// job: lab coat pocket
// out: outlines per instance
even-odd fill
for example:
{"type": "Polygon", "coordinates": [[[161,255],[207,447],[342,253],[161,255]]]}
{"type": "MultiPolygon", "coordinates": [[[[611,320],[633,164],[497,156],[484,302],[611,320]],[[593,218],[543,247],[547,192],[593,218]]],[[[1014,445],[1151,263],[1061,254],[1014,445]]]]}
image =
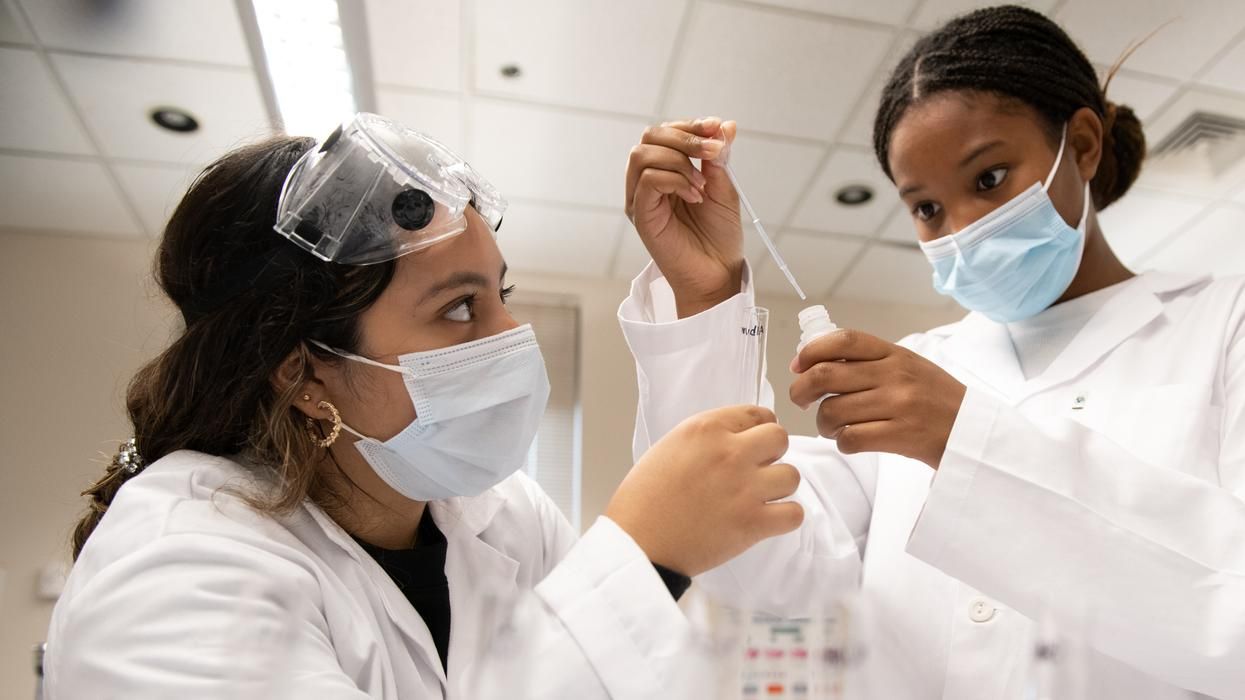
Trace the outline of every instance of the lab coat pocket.
{"type": "Polygon", "coordinates": [[[1113,440],[1143,460],[1155,466],[1177,469],[1217,484],[1218,474],[1217,463],[1220,437],[1221,407],[1211,404],[1212,386],[1196,384],[1169,384],[1139,388],[1131,392],[1124,392],[1112,401],[1108,421],[1110,435],[1113,440]]]}

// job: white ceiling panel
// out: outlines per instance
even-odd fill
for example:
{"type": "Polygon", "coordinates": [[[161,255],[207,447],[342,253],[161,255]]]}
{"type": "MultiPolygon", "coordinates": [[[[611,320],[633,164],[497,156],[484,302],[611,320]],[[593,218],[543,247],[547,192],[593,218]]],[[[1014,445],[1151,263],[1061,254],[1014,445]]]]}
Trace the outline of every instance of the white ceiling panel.
{"type": "MultiPolygon", "coordinates": [[[[776,239],[776,244],[804,292],[811,299],[825,298],[828,292],[865,244],[861,241],[790,232],[785,232],[776,239]]],[[[796,297],[795,293],[779,268],[765,255],[749,257],[756,268],[756,286],[761,292],[788,297],[796,297]]]]}
{"type": "Polygon", "coordinates": [[[518,200],[511,202],[497,240],[511,270],[595,277],[607,277],[619,233],[617,211],[570,207],[518,200]]]}
{"type": "MultiPolygon", "coordinates": [[[[1121,69],[1112,79],[1108,89],[1107,98],[1115,103],[1129,106],[1144,123],[1149,123],[1157,114],[1159,110],[1178,90],[1180,85],[1177,81],[1148,76],[1121,69]]],[[[1099,74],[1104,77],[1110,67],[1099,66],[1099,74]]]]}
{"type": "Polygon", "coordinates": [[[33,41],[24,23],[21,19],[15,6],[11,4],[13,0],[0,0],[0,42],[28,44],[33,41]]]}
{"type": "Polygon", "coordinates": [[[102,165],[95,161],[63,158],[40,158],[0,154],[0,225],[19,229],[68,231],[100,235],[139,235],[141,231],[126,209],[120,196],[102,165]]]}
{"type": "MultiPolygon", "coordinates": [[[[945,22],[957,16],[979,8],[998,4],[1000,3],[978,0],[925,0],[918,11],[912,22],[913,26],[926,30],[933,30],[945,22]]],[[[1016,4],[1028,7],[1044,13],[1048,12],[1055,4],[1055,0],[1019,0],[1016,4]]]]}
{"type": "Polygon", "coordinates": [[[45,47],[112,55],[186,60],[248,67],[251,62],[235,3],[227,0],[20,0],[40,41],[45,47]]]}
{"type": "Polygon", "coordinates": [[[905,32],[890,50],[879,67],[876,78],[870,81],[865,95],[861,99],[839,137],[839,142],[857,145],[871,149],[873,145],[872,137],[873,125],[880,102],[882,90],[898,62],[912,47],[920,35],[914,32],[905,32]]]}
{"type": "Polygon", "coordinates": [[[68,86],[69,91],[107,156],[187,163],[208,162],[233,147],[271,132],[255,76],[250,71],[63,55],[53,55],[53,62],[68,86]],[[151,110],[160,106],[172,106],[187,110],[201,123],[199,130],[189,134],[171,132],[158,127],[148,118],[151,110]]]}
{"type": "Polygon", "coordinates": [[[730,161],[744,191],[764,223],[771,228],[776,227],[786,220],[799,194],[799,189],[813,174],[824,152],[824,147],[791,142],[753,134],[739,133],[731,148],[730,161]]]}
{"type": "Polygon", "coordinates": [[[462,153],[466,150],[462,135],[463,109],[460,97],[453,95],[414,93],[409,91],[382,87],[377,90],[378,108],[382,114],[441,142],[456,152],[462,153]]]}
{"type": "Polygon", "coordinates": [[[482,93],[520,97],[541,102],[644,115],[656,114],[667,67],[674,50],[676,35],[687,3],[668,0],[577,0],[529,0],[519,3],[508,0],[478,0],[474,7],[475,90],[482,93]],[[510,63],[521,67],[521,74],[513,79],[502,76],[500,68],[510,63]]]}
{"type": "Polygon", "coordinates": [[[1141,261],[1145,255],[1166,241],[1177,236],[1187,223],[1208,205],[1208,201],[1144,188],[1134,188],[1122,199],[1109,207],[1098,215],[1101,227],[1113,249],[1125,264],[1134,265],[1141,261]]]}
{"type": "Polygon", "coordinates": [[[458,0],[366,0],[366,12],[374,80],[379,83],[451,91],[459,91],[461,83],[460,6],[458,0]]]}
{"type": "Polygon", "coordinates": [[[620,279],[632,279],[641,271],[651,258],[631,223],[624,216],[620,216],[617,223],[619,240],[612,272],[613,276],[620,279]]]}
{"type": "Polygon", "coordinates": [[[1217,59],[1200,78],[1200,82],[1217,87],[1235,91],[1245,93],[1245,39],[1237,41],[1233,47],[1217,59]]]}
{"type": "Polygon", "coordinates": [[[135,206],[148,235],[157,236],[161,234],[168,219],[188,187],[201,170],[200,166],[170,166],[127,164],[113,164],[113,169],[126,193],[135,206]]]}
{"type": "Polygon", "coordinates": [[[910,212],[904,205],[900,204],[895,206],[893,212],[883,224],[879,238],[886,241],[914,245],[918,240],[914,221],[910,212]]]}
{"type": "Polygon", "coordinates": [[[1245,208],[1230,204],[1219,207],[1145,260],[1145,267],[1164,270],[1208,273],[1218,276],[1245,274],[1245,208]]]}
{"type": "Polygon", "coordinates": [[[0,95],[4,96],[5,107],[0,112],[0,147],[93,155],[94,150],[42,58],[32,50],[0,48],[0,95]]]}
{"type": "Polygon", "coordinates": [[[1113,65],[1130,45],[1162,27],[1128,59],[1125,65],[1132,69],[1184,80],[1190,79],[1235,37],[1245,23],[1245,4],[1237,0],[1184,0],[1178,3],[1167,0],[1069,0],[1056,12],[1056,19],[1096,63],[1113,65]]]}
{"type": "Polygon", "coordinates": [[[865,236],[870,236],[878,230],[898,200],[894,187],[882,172],[872,152],[854,147],[839,147],[831,156],[819,174],[812,187],[798,207],[791,225],[801,229],[865,236]],[[874,193],[873,199],[863,205],[845,206],[836,201],[834,195],[842,186],[858,183],[870,187],[874,193]]]}
{"type": "Polygon", "coordinates": [[[928,261],[920,251],[905,247],[874,243],[835,291],[835,296],[852,299],[875,300],[931,306],[945,306],[948,300],[933,289],[931,281],[932,272],[928,261]]]}
{"type": "Polygon", "coordinates": [[[857,0],[754,0],[754,3],[827,14],[835,16],[889,24],[902,24],[917,4],[917,0],[872,0],[868,2],[857,0]]]}
{"type": "Polygon", "coordinates": [[[638,142],[646,124],[643,120],[579,114],[493,100],[475,100],[469,156],[473,165],[508,197],[611,207],[622,210],[625,168],[629,151],[638,142]]]}
{"type": "Polygon", "coordinates": [[[694,7],[685,42],[673,74],[671,97],[666,113],[688,115],[717,115],[740,122],[741,128],[816,139],[830,139],[847,118],[884,55],[894,32],[831,21],[800,17],[748,7],[703,2],[694,7]]]}

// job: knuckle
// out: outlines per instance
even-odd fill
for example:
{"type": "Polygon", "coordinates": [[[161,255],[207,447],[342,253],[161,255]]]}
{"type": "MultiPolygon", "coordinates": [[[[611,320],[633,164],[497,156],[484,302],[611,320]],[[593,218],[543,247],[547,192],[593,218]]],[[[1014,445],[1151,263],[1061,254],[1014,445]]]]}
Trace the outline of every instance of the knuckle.
{"type": "Polygon", "coordinates": [[[660,126],[650,125],[645,128],[642,133],[641,140],[644,142],[650,142],[655,139],[661,127],[660,126]]]}
{"type": "Polygon", "coordinates": [[[860,443],[859,434],[853,430],[851,426],[844,426],[836,439],[837,446],[840,452],[847,454],[855,454],[862,451],[863,447],[860,443]]]}
{"type": "Polygon", "coordinates": [[[841,329],[838,331],[840,343],[844,346],[849,348],[858,345],[861,341],[861,332],[851,328],[841,329]]]}

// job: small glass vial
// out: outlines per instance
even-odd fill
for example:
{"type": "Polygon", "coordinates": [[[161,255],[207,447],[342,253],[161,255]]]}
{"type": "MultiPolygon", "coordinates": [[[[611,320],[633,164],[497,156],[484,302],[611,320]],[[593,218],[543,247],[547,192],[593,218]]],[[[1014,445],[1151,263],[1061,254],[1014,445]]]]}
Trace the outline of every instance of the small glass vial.
{"type": "Polygon", "coordinates": [[[837,325],[830,319],[828,311],[824,305],[814,305],[799,311],[798,320],[801,330],[801,334],[797,350],[797,355],[808,344],[817,338],[825,335],[837,329],[837,325]]]}

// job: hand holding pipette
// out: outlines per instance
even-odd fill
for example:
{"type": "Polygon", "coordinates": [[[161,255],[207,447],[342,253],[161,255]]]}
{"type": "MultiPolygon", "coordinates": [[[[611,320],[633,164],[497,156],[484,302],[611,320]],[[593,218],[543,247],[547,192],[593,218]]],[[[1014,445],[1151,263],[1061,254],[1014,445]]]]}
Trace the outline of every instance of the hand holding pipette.
{"type": "MultiPolygon", "coordinates": [[[[689,121],[669,122],[646,129],[640,143],[631,150],[626,179],[626,212],[647,249],[673,291],[678,315],[684,317],[702,312],[741,292],[743,267],[743,225],[740,208],[746,206],[753,228],[761,222],[750,201],[744,206],[722,156],[734,139],[736,123],[712,117],[689,121]]],[[[767,249],[777,252],[771,241],[766,241],[767,249]]],[[[780,256],[775,256],[781,269],[786,267],[780,256]]]]}

